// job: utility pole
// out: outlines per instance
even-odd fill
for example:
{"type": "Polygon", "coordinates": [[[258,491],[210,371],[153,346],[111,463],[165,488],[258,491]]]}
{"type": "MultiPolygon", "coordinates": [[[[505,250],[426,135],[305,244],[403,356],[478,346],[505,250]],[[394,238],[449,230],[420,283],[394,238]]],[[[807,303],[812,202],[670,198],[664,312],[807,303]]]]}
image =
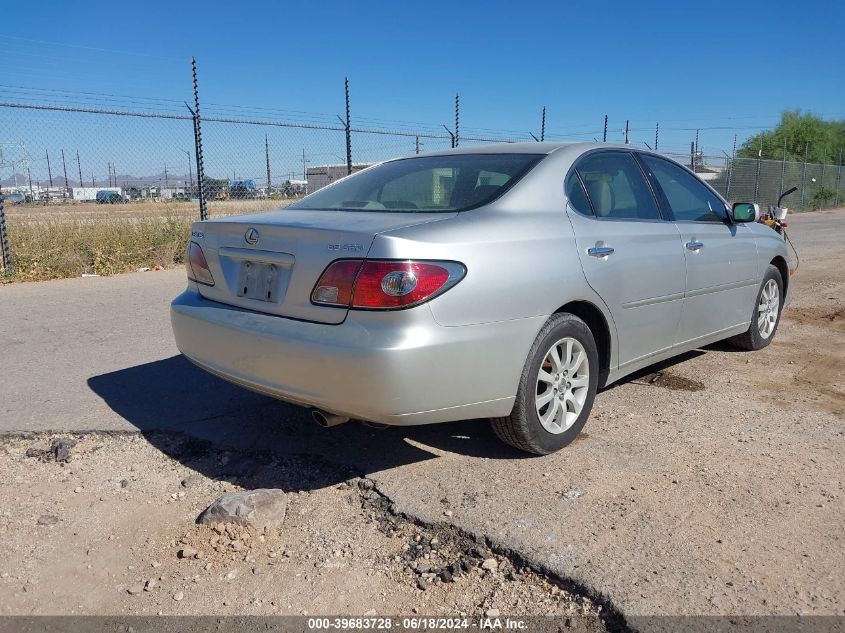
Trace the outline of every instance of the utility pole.
{"type": "Polygon", "coordinates": [[[68,181],[66,164],[65,159],[64,151],[62,148],[61,152],[63,169],[65,185],[65,196],[68,197],[70,193],[68,181]]]}
{"type": "Polygon", "coordinates": [[[605,113],[604,120],[604,127],[603,138],[603,142],[606,142],[607,140],[608,118],[608,115],[606,114],[605,113]]]}
{"type": "Polygon", "coordinates": [[[77,149],[76,153],[78,169],[79,183],[80,188],[84,187],[84,186],[81,169],[81,164],[78,150],[77,149]]]}
{"type": "Polygon", "coordinates": [[[112,178],[111,163],[109,162],[107,163],[108,181],[108,186],[111,187],[112,185],[112,178]]]}
{"type": "Polygon", "coordinates": [[[697,156],[699,152],[699,129],[696,129],[695,144],[695,152],[697,156]]]}
{"type": "Polygon", "coordinates": [[[50,163],[49,154],[47,150],[45,150],[46,159],[47,159],[49,185],[51,189],[53,186],[51,167],[50,163]]]}
{"type": "Polygon", "coordinates": [[[96,188],[95,179],[94,173],[92,171],[92,188],[96,188]]]}
{"type": "Polygon", "coordinates": [[[546,107],[544,106],[542,110],[541,123],[541,128],[540,141],[543,142],[544,140],[545,131],[546,111],[546,107]]]}
{"type": "Polygon", "coordinates": [[[305,184],[305,192],[307,195],[308,191],[307,168],[306,165],[307,162],[305,150],[303,147],[302,154],[302,170],[303,180],[305,184]]]}
{"type": "Polygon", "coordinates": [[[625,133],[625,141],[624,141],[626,145],[629,144],[629,122],[630,121],[626,120],[625,133]]]}
{"type": "Polygon", "coordinates": [[[189,183],[190,191],[193,192],[193,181],[191,163],[191,156],[190,151],[182,149],[181,151],[186,154],[187,160],[189,179],[189,183]]]}
{"type": "Polygon", "coordinates": [[[164,177],[165,189],[169,188],[168,181],[168,174],[167,165],[168,164],[164,163],[164,177]]]}
{"type": "Polygon", "coordinates": [[[28,183],[30,192],[30,196],[32,203],[35,200],[34,193],[32,185],[31,173],[29,167],[27,167],[27,171],[28,183]]]}
{"type": "Polygon", "coordinates": [[[269,198],[271,191],[271,176],[269,156],[269,145],[268,136],[265,132],[265,155],[266,167],[267,189],[267,194],[269,198]]]}

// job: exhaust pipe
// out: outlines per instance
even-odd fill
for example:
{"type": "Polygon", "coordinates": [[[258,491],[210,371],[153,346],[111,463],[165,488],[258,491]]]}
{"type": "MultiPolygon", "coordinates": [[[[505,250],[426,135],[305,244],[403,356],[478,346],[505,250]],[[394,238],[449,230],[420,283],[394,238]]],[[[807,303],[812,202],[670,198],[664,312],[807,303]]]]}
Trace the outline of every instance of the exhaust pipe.
{"type": "Polygon", "coordinates": [[[329,428],[348,422],[351,418],[334,414],[317,409],[313,409],[311,413],[313,420],[320,426],[324,428],[329,428]]]}

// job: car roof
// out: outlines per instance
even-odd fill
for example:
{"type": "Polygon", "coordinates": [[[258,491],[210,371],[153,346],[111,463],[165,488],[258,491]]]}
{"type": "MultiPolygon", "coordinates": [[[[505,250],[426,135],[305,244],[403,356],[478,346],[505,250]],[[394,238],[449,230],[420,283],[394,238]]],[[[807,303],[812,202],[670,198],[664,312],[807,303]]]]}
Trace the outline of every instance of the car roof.
{"type": "Polygon", "coordinates": [[[431,156],[461,154],[512,154],[516,153],[535,154],[549,154],[562,149],[575,149],[584,152],[592,149],[609,148],[618,148],[631,150],[636,149],[631,145],[595,142],[568,142],[556,141],[554,142],[524,142],[483,144],[431,152],[425,152],[424,156],[431,156]]]}

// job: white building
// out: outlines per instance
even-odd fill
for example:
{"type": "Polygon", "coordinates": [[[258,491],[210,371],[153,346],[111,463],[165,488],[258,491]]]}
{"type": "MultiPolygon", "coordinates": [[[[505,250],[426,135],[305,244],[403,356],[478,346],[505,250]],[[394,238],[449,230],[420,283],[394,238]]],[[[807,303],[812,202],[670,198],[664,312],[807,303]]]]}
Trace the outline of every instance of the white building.
{"type": "MultiPolygon", "coordinates": [[[[347,166],[344,162],[343,164],[336,164],[308,167],[306,171],[307,185],[307,193],[312,193],[329,184],[347,176],[347,166]]],[[[352,173],[355,173],[370,166],[370,164],[352,164],[352,173]]]]}
{"type": "Polygon", "coordinates": [[[79,201],[95,201],[98,192],[103,191],[115,192],[122,195],[122,189],[119,187],[74,187],[72,190],[72,199],[79,201]]]}

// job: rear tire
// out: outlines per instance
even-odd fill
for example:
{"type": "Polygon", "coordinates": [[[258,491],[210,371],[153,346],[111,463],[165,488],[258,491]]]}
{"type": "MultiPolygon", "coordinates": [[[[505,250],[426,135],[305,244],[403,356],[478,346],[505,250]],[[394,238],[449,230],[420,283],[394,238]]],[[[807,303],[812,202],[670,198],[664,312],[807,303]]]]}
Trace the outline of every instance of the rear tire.
{"type": "Polygon", "coordinates": [[[592,332],[583,320],[571,314],[563,313],[551,316],[538,334],[529,352],[521,377],[513,410],[509,416],[491,419],[492,429],[502,441],[520,450],[539,455],[552,453],[570,444],[580,432],[589,416],[597,389],[599,370],[598,352],[592,332]]]}
{"type": "Polygon", "coordinates": [[[757,294],[753,308],[751,321],[748,331],[728,340],[734,345],[744,350],[755,351],[768,347],[775,335],[778,327],[783,306],[783,280],[778,268],[770,264],[767,270],[757,294]]]}

